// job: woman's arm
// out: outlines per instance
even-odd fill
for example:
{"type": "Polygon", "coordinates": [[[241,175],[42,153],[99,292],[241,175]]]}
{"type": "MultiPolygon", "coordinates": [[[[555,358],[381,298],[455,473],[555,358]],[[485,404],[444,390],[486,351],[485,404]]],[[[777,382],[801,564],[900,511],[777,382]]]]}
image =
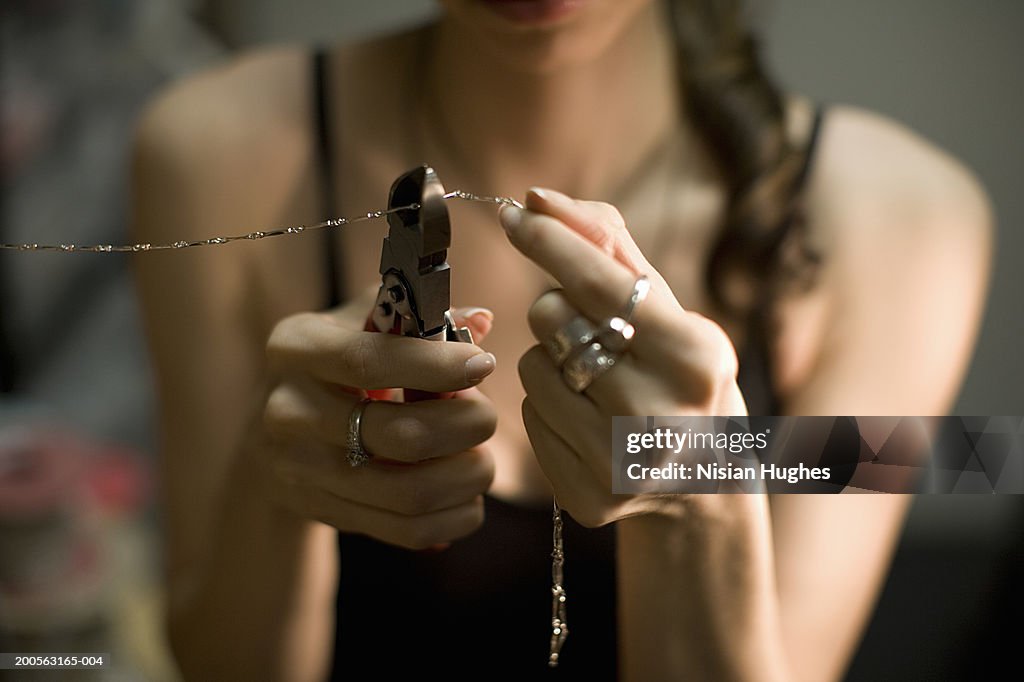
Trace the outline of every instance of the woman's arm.
{"type": "Polygon", "coordinates": [[[578,522],[591,527],[618,521],[619,608],[623,674],[628,680],[708,679],[789,680],[784,658],[781,654],[767,498],[762,495],[613,495],[609,451],[612,415],[740,415],[746,412],[736,382],[737,357],[721,328],[700,315],[685,311],[631,240],[618,213],[606,204],[576,201],[547,189],[527,195],[527,212],[505,207],[500,215],[513,245],[559,280],[564,289],[542,295],[530,309],[529,320],[535,337],[545,345],[569,321],[581,315],[595,322],[615,314],[640,272],[650,277],[651,295],[635,309],[636,336],[610,369],[596,377],[582,393],[571,390],[547,351],[538,345],[520,360],[520,373],[527,394],[522,415],[534,449],[560,503],[578,522]]]}
{"type": "MultiPolygon", "coordinates": [[[[607,452],[607,423],[612,414],[735,414],[713,401],[703,404],[676,392],[677,412],[664,400],[689,380],[728,395],[734,382],[708,375],[681,373],[675,353],[706,358],[702,365],[721,363],[726,354],[712,351],[714,334],[702,340],[679,328],[677,342],[653,354],[638,346],[587,399],[566,393],[543,350],[533,349],[519,365],[528,396],[523,413],[534,446],[561,502],[576,518],[594,526],[618,520],[620,614],[625,679],[677,679],[824,680],[841,678],[873,605],[901,527],[910,496],[773,496],[737,495],[617,498],[608,495],[607,462],[591,454],[607,452]]],[[[800,385],[788,391],[788,411],[795,414],[855,415],[931,415],[948,410],[962,380],[979,323],[987,280],[991,226],[984,195],[958,167],[901,130],[864,130],[864,122],[830,121],[832,139],[820,169],[836,192],[818,191],[831,233],[831,262],[823,276],[830,316],[821,349],[800,385]]],[[[553,273],[566,288],[562,303],[548,294],[530,312],[535,334],[543,342],[556,319],[570,319],[565,300],[596,321],[615,300],[605,290],[629,288],[622,276],[603,266],[591,246],[573,245],[549,221],[531,218],[527,229],[506,221],[513,243],[553,273]],[[555,254],[556,244],[576,255],[555,254]]],[[[621,263],[650,272],[616,220],[606,218],[604,237],[583,203],[572,209],[548,206],[534,197],[530,207],[556,216],[621,263]]],[[[637,335],[672,331],[649,318],[637,335]]]]}
{"type": "MultiPolygon", "coordinates": [[[[912,496],[906,495],[773,495],[768,507],[753,498],[717,503],[731,513],[682,514],[677,523],[642,517],[620,521],[620,583],[627,679],[667,679],[680,670],[698,671],[693,679],[777,679],[813,682],[842,679],[884,580],[912,496]]],[[[991,245],[991,216],[982,190],[960,167],[913,135],[866,113],[833,111],[819,161],[819,201],[815,214],[829,235],[832,258],[821,283],[831,300],[822,348],[807,379],[787,396],[788,413],[801,415],[940,415],[949,411],[966,371],[979,325],[987,283],[991,245]]]]}
{"type": "MultiPolygon", "coordinates": [[[[294,309],[319,305],[287,291],[318,291],[314,274],[301,270],[281,279],[282,294],[258,286],[262,249],[243,246],[202,251],[142,254],[137,260],[138,281],[161,403],[163,485],[169,601],[168,626],[173,650],[187,679],[314,679],[322,676],[329,657],[336,553],[330,528],[276,511],[258,488],[252,460],[260,446],[259,422],[267,392],[264,348],[272,321],[294,309]]],[[[291,196],[298,177],[307,163],[302,144],[277,144],[273,136],[287,126],[241,113],[262,111],[244,100],[251,94],[236,85],[250,64],[200,77],[162,97],[150,108],[139,129],[134,172],[133,227],[136,241],[160,242],[203,237],[310,218],[296,214],[291,205],[312,205],[312,198],[291,196]]],[[[278,254],[312,262],[308,243],[274,244],[278,254]]]]}
{"type": "MultiPolygon", "coordinates": [[[[171,640],[187,678],[319,680],[330,662],[334,620],[338,530],[417,550],[448,543],[477,530],[483,521],[483,497],[494,476],[494,458],[485,443],[495,433],[496,411],[477,386],[495,369],[494,357],[473,343],[445,343],[363,331],[376,292],[371,290],[337,310],[316,313],[325,281],[320,234],[310,233],[293,239],[234,244],[231,248],[146,254],[139,262],[139,274],[163,407],[171,640]],[[358,468],[347,463],[350,418],[368,390],[395,387],[455,396],[407,403],[376,401],[363,412],[358,434],[371,460],[358,468]]],[[[160,101],[145,118],[137,144],[135,221],[140,241],[171,241],[315,220],[299,209],[319,205],[310,191],[313,165],[306,110],[290,116],[263,103],[276,61],[259,74],[210,85],[202,79],[160,101]],[[238,115],[208,105],[229,102],[238,115]]],[[[490,328],[490,311],[472,308],[452,311],[455,322],[483,340],[490,328]]],[[[301,93],[286,93],[280,106],[310,99],[301,93]]],[[[296,73],[308,64],[303,57],[293,66],[296,73]]]]}
{"type": "MultiPolygon", "coordinates": [[[[944,415],[952,408],[969,365],[984,306],[990,268],[994,221],[984,191],[962,166],[908,130],[870,113],[844,108],[831,109],[819,156],[816,214],[820,229],[830,235],[830,253],[836,254],[823,283],[834,299],[814,371],[787,400],[789,413],[801,415],[944,415]]],[[[840,679],[858,643],[884,581],[911,496],[854,495],[838,498],[801,495],[780,495],[771,497],[773,536],[783,637],[794,680],[840,679]]]]}

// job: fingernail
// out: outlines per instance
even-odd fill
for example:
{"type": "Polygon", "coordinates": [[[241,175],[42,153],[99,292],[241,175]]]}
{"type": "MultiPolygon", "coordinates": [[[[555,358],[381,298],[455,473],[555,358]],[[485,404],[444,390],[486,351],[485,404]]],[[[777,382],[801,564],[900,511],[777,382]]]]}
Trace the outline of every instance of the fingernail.
{"type": "Polygon", "coordinates": [[[473,342],[478,344],[491,330],[494,323],[494,314],[491,310],[480,307],[468,307],[454,310],[454,317],[457,323],[464,323],[470,330],[473,342]]]}
{"type": "Polygon", "coordinates": [[[466,378],[469,383],[478,383],[493,372],[496,366],[496,359],[494,355],[490,353],[480,353],[467,360],[465,370],[466,374],[466,378]]]}
{"type": "Polygon", "coordinates": [[[499,213],[499,218],[503,228],[507,232],[516,229],[521,222],[523,210],[517,207],[509,205],[504,205],[499,213]]]}
{"type": "Polygon", "coordinates": [[[494,321],[494,313],[489,309],[481,307],[470,307],[466,308],[457,309],[457,316],[467,319],[479,315],[483,315],[490,321],[494,321]]]}
{"type": "Polygon", "coordinates": [[[421,551],[425,553],[439,553],[448,550],[453,544],[449,542],[444,542],[433,545],[426,549],[421,551]]]}
{"type": "Polygon", "coordinates": [[[569,196],[555,190],[547,188],[533,187],[528,190],[527,197],[527,204],[529,205],[530,194],[546,202],[555,206],[569,206],[574,202],[569,196]]]}

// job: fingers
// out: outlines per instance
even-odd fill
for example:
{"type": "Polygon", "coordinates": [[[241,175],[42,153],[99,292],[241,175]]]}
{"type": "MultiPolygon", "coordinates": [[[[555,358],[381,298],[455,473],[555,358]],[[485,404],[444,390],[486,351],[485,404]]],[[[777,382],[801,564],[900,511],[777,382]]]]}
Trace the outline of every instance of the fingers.
{"type": "MultiPolygon", "coordinates": [[[[669,293],[671,289],[661,275],[650,263],[634,240],[626,225],[622,214],[612,205],[604,202],[577,200],[551,189],[531,188],[526,196],[526,207],[530,210],[549,215],[557,219],[621,263],[636,276],[646,274],[658,291],[669,293]]],[[[670,296],[673,303],[679,304],[670,296]]]]}
{"type": "Polygon", "coordinates": [[[476,389],[462,392],[456,400],[431,400],[407,403],[373,402],[364,409],[362,432],[364,447],[371,455],[407,462],[412,462],[447,456],[479,445],[494,435],[497,424],[497,413],[490,401],[476,389]]]}
{"type": "Polygon", "coordinates": [[[564,223],[548,215],[505,205],[500,212],[501,222],[514,246],[555,278],[564,288],[568,297],[587,315],[597,319],[609,316],[622,307],[637,276],[621,263],[611,258],[596,245],[579,234],[567,228],[564,223]]]}
{"type": "Polygon", "coordinates": [[[596,527],[606,524],[610,519],[601,511],[610,507],[599,503],[602,487],[595,479],[592,471],[579,459],[574,451],[541,417],[531,398],[527,398],[522,405],[522,415],[528,436],[544,474],[551,483],[558,503],[572,514],[573,518],[586,527],[596,527]]]}
{"type": "MultiPolygon", "coordinates": [[[[471,448],[489,439],[496,429],[496,412],[488,400],[477,389],[462,392],[456,400],[431,400],[409,403],[373,401],[364,408],[360,431],[365,450],[374,457],[409,462],[448,456],[471,448]]],[[[359,399],[321,382],[297,379],[281,383],[271,394],[263,418],[270,432],[306,443],[321,442],[343,448],[347,445],[349,418],[359,399]]]]}
{"type": "MultiPolygon", "coordinates": [[[[270,435],[271,495],[284,506],[305,517],[317,519],[345,531],[362,533],[399,546],[421,549],[449,542],[476,530],[483,521],[483,497],[494,477],[493,457],[482,443],[495,433],[496,413],[488,400],[474,387],[495,369],[495,357],[473,344],[438,342],[360,331],[369,305],[320,313],[306,313],[287,318],[276,326],[267,344],[268,362],[279,380],[265,406],[264,423],[270,435]],[[365,405],[358,432],[364,447],[372,456],[365,466],[352,468],[346,458],[351,417],[364,391],[399,387],[437,393],[457,392],[454,399],[402,403],[375,401],[365,405]]],[[[451,311],[456,324],[468,327],[477,341],[489,333],[494,316],[486,309],[470,308],[451,311]]]]}
{"type": "Polygon", "coordinates": [[[604,270],[611,264],[617,264],[632,276],[631,280],[644,273],[671,307],[680,308],[667,283],[648,261],[632,238],[619,211],[608,203],[576,200],[554,190],[533,188],[526,195],[526,211],[505,206],[499,214],[502,224],[514,245],[566,286],[565,278],[586,280],[587,268],[602,267],[601,272],[614,272],[616,269],[604,270]],[[594,248],[590,250],[580,250],[576,241],[565,238],[565,234],[559,235],[558,225],[563,233],[571,233],[594,248]],[[539,214],[554,219],[554,223],[546,221],[536,224],[531,223],[539,214]],[[604,256],[602,264],[596,254],[604,256]],[[563,259],[551,258],[561,255],[563,259]]]}
{"type": "Polygon", "coordinates": [[[414,550],[422,550],[453,541],[470,534],[479,528],[484,520],[484,508],[482,496],[478,495],[464,504],[421,515],[406,515],[340,498],[323,489],[312,488],[297,482],[278,487],[277,496],[280,503],[303,517],[315,519],[344,531],[365,534],[387,543],[414,550]]]}
{"type": "Polygon", "coordinates": [[[655,414],[651,410],[660,405],[669,404],[657,377],[641,374],[628,358],[620,361],[613,367],[597,377],[584,393],[576,393],[564,381],[560,369],[556,368],[542,348],[538,346],[528,351],[520,360],[519,368],[520,376],[530,402],[540,413],[549,427],[571,446],[602,481],[607,478],[611,459],[611,414],[621,416],[655,414]]]}
{"type": "MultiPolygon", "coordinates": [[[[581,312],[571,304],[561,290],[553,290],[541,295],[528,310],[528,322],[534,336],[542,345],[549,346],[559,330],[565,328],[568,323],[581,316],[581,312]]],[[[663,334],[645,328],[643,334],[637,333],[630,345],[630,352],[642,357],[661,358],[679,344],[678,338],[670,340],[663,334]]],[[[595,334],[599,333],[602,321],[596,321],[588,320],[595,334]]]]}
{"type": "Polygon", "coordinates": [[[474,344],[435,342],[380,333],[354,331],[336,316],[317,313],[306,313],[285,318],[274,328],[267,346],[268,360],[272,368],[298,370],[326,382],[369,390],[401,387],[433,392],[453,392],[476,385],[494,371],[495,357],[474,344]]]}
{"type": "Polygon", "coordinates": [[[493,325],[494,316],[493,312],[488,309],[479,307],[468,307],[464,308],[457,308],[452,311],[452,317],[458,327],[467,326],[471,331],[474,343],[479,344],[489,333],[493,325]]]}
{"type": "Polygon", "coordinates": [[[493,479],[494,471],[493,458],[484,450],[469,450],[447,457],[433,459],[415,464],[402,464],[373,459],[365,466],[354,468],[348,465],[339,449],[323,446],[293,445],[280,448],[275,457],[274,472],[281,480],[309,491],[322,490],[341,500],[403,516],[419,516],[466,504],[487,491],[493,479]]]}
{"type": "MultiPolygon", "coordinates": [[[[502,222],[513,245],[550,274],[562,285],[565,294],[575,308],[590,319],[600,321],[621,313],[633,290],[637,276],[619,261],[610,257],[596,245],[568,227],[561,221],[548,215],[512,207],[503,207],[501,214],[502,222]]],[[[682,309],[660,279],[656,279],[649,298],[636,308],[633,325],[663,332],[682,309]]]]}
{"type": "Polygon", "coordinates": [[[363,533],[389,543],[414,549],[420,549],[452,541],[475,530],[483,521],[482,495],[489,489],[494,475],[494,460],[485,446],[447,456],[409,464],[373,458],[365,466],[354,468],[348,465],[340,448],[314,442],[272,439],[268,448],[271,497],[281,505],[302,516],[319,520],[345,531],[363,533]]]}
{"type": "Polygon", "coordinates": [[[653,270],[627,231],[624,220],[620,212],[611,205],[603,202],[579,201],[554,190],[539,188],[530,188],[526,198],[526,207],[530,210],[549,215],[561,221],[600,249],[620,262],[636,276],[653,270]]]}
{"type": "MultiPolygon", "coordinates": [[[[653,333],[648,330],[638,332],[626,353],[620,355],[613,367],[596,378],[584,393],[608,413],[618,415],[645,414],[659,397],[666,397],[666,376],[679,378],[675,364],[685,337],[653,333]]],[[[533,334],[542,345],[548,345],[556,332],[580,314],[559,290],[545,293],[537,299],[529,311],[528,320],[533,334]]],[[[560,382],[565,391],[572,392],[561,378],[561,371],[549,360],[551,378],[560,382]]]]}
{"type": "Polygon", "coordinates": [[[610,447],[610,423],[598,410],[594,403],[585,396],[571,390],[562,379],[560,371],[554,366],[544,350],[536,345],[521,357],[519,365],[520,377],[532,406],[545,420],[576,452],[585,454],[602,453],[610,447]],[[562,419],[561,415],[572,415],[572,419],[562,419]]]}

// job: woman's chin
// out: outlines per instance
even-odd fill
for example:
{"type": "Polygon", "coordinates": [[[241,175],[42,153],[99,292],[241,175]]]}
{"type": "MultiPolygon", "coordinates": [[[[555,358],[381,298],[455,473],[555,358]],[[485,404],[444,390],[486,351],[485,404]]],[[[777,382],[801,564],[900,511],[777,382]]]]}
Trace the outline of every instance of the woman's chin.
{"type": "Polygon", "coordinates": [[[551,25],[570,19],[581,11],[584,5],[588,4],[589,0],[478,0],[479,4],[503,19],[517,25],[538,27],[551,25]]]}
{"type": "Polygon", "coordinates": [[[479,41],[478,48],[496,57],[514,71],[544,73],[593,60],[615,41],[638,14],[652,0],[441,0],[448,14],[479,41]]]}

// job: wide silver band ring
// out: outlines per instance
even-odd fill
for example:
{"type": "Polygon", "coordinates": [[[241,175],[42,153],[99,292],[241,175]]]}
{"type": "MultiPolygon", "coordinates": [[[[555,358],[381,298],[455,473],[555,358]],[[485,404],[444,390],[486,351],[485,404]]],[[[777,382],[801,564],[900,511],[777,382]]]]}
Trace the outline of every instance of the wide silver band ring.
{"type": "Polygon", "coordinates": [[[557,366],[561,367],[575,350],[590,343],[595,337],[597,331],[591,322],[582,316],[578,316],[556,330],[545,345],[550,355],[557,366]]]}
{"type": "Polygon", "coordinates": [[[626,352],[635,334],[635,327],[623,317],[613,317],[604,321],[598,334],[597,339],[605,349],[613,353],[620,354],[626,352]]]}
{"type": "Polygon", "coordinates": [[[580,349],[569,357],[562,368],[563,379],[572,390],[579,393],[585,391],[599,376],[613,367],[617,361],[617,355],[607,350],[598,342],[593,342],[580,349]]]}
{"type": "Polygon", "coordinates": [[[361,425],[362,417],[367,405],[372,402],[370,398],[365,398],[356,404],[349,418],[346,448],[346,457],[349,464],[353,467],[361,467],[369,462],[371,455],[364,449],[361,433],[361,425]]]}

